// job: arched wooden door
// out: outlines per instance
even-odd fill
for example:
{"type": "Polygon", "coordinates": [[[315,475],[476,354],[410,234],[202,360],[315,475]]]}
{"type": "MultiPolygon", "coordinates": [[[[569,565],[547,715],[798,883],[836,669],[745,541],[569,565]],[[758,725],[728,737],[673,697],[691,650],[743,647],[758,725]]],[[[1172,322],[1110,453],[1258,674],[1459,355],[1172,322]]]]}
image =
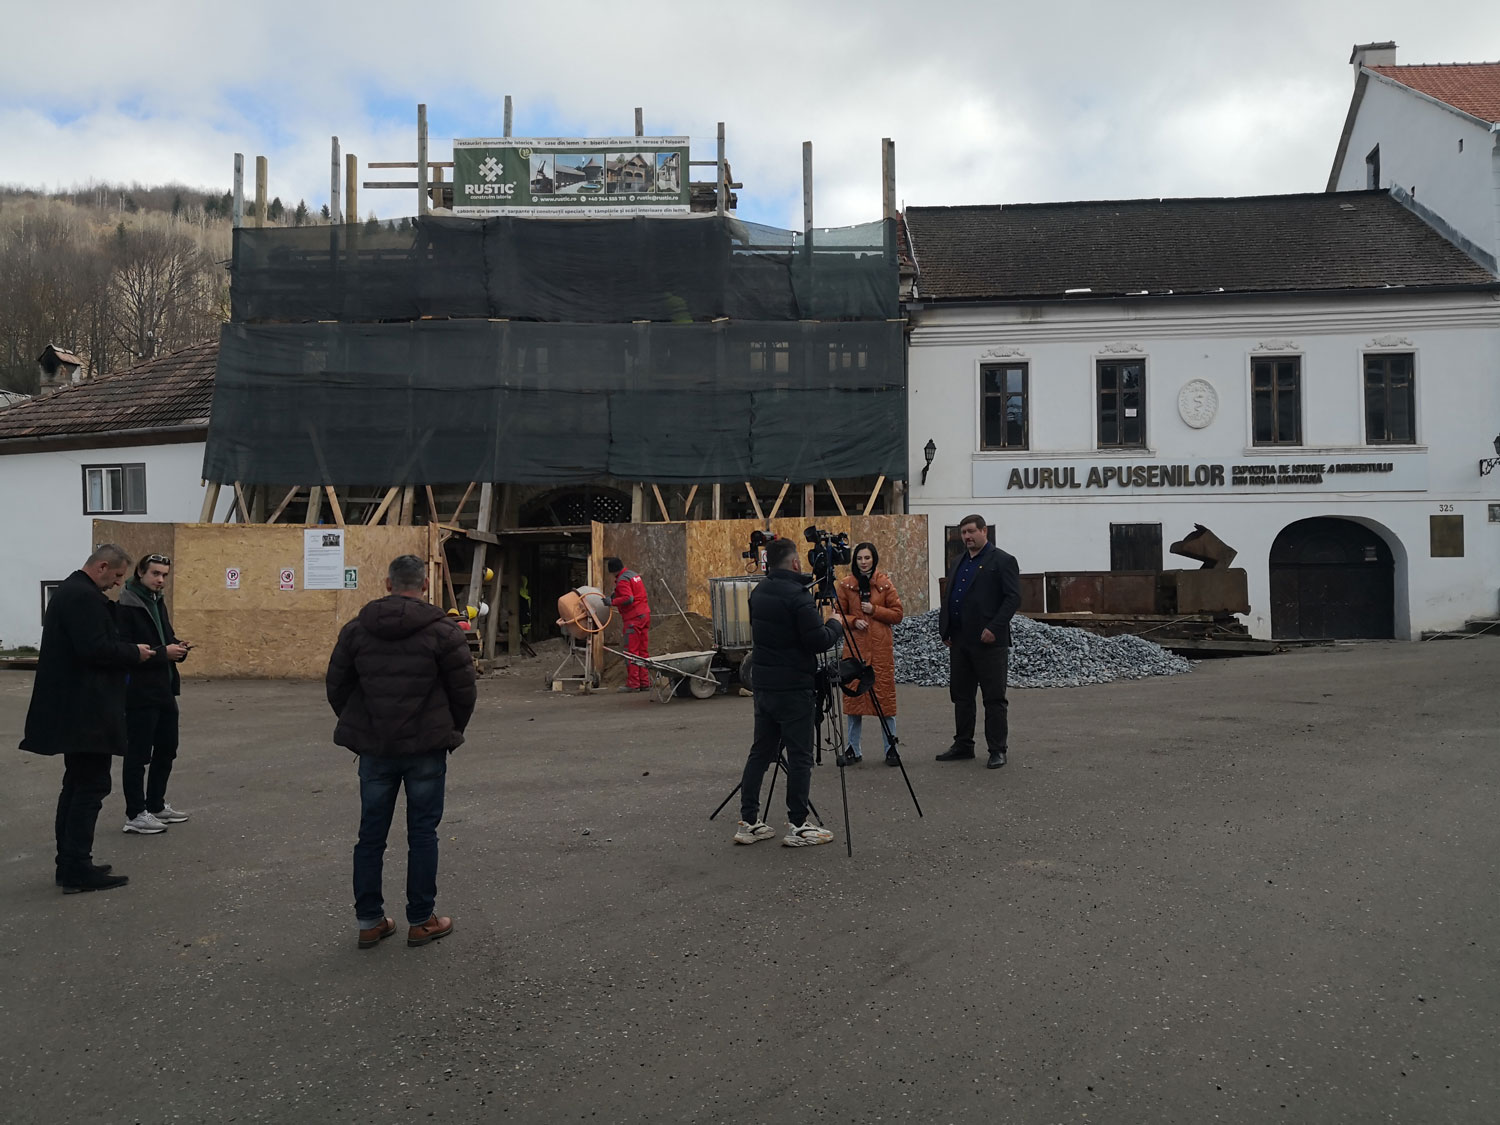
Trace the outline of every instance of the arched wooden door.
{"type": "Polygon", "coordinates": [[[1351,520],[1323,517],[1297,521],[1280,531],[1270,551],[1270,585],[1272,634],[1277,639],[1388,639],[1394,637],[1394,558],[1387,543],[1374,531],[1351,520]]]}

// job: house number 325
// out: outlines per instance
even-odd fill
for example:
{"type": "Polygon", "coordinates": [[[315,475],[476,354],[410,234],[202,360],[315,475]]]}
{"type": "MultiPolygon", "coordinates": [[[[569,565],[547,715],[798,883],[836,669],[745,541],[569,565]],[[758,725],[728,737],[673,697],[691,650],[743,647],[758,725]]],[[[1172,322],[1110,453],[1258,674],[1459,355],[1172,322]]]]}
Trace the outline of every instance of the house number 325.
{"type": "Polygon", "coordinates": [[[1454,505],[1450,503],[1439,503],[1439,513],[1450,513],[1454,511],[1454,505]]]}

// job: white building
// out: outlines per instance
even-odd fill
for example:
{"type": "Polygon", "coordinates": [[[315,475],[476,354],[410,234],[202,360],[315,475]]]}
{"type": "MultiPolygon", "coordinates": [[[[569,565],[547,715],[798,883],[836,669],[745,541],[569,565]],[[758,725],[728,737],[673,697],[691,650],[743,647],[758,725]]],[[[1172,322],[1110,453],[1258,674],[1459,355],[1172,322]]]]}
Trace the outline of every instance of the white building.
{"type": "Polygon", "coordinates": [[[1500,90],[1500,62],[1396,66],[1396,43],[1356,45],[1350,60],[1355,70],[1355,89],[1328,182],[1328,191],[1387,189],[1415,209],[1494,272],[1500,255],[1500,90]]]}
{"type": "Polygon", "coordinates": [[[82,564],[91,550],[94,518],[149,522],[195,522],[201,517],[205,491],[200,478],[218,347],[215,340],[150,360],[125,373],[70,385],[0,412],[0,524],[8,530],[0,544],[0,647],[37,646],[41,635],[42,615],[50,589],[82,564]]]}
{"type": "Polygon", "coordinates": [[[936,450],[924,481],[912,474],[909,508],[930,515],[933,596],[955,524],[972,511],[985,516],[1026,573],[1194,567],[1157,550],[1203,524],[1239,551],[1253,607],[1245,622],[1256,637],[1411,636],[1496,614],[1500,559],[1500,473],[1481,477],[1477,461],[1492,456],[1500,421],[1500,286],[1492,274],[1383,191],[1235,199],[1163,200],[907,209],[905,219],[918,272],[910,308],[909,459],[918,468],[929,440],[936,450]]]}

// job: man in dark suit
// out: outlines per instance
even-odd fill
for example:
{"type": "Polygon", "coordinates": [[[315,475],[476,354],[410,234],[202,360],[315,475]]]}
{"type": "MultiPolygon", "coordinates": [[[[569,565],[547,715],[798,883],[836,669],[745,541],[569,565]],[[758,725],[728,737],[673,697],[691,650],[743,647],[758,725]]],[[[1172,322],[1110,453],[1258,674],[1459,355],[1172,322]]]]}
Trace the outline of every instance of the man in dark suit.
{"type": "Polygon", "coordinates": [[[958,527],[966,550],[949,573],[939,615],[939,634],[950,651],[950,695],[955,711],[955,734],[951,747],[935,757],[940,761],[973,759],[976,716],[975,693],[978,689],[984,703],[986,740],[989,753],[987,769],[1006,765],[1008,740],[1007,698],[1008,652],[1011,642],[1011,619],[1021,603],[1018,562],[1013,556],[988,543],[987,523],[981,515],[969,515],[958,527]]]}
{"type": "Polygon", "coordinates": [[[116,627],[114,607],[105,594],[121,582],[131,558],[117,545],[99,546],[80,569],[63,581],[53,593],[44,616],[41,646],[21,750],[63,757],[64,775],[55,819],[57,884],[70,894],[111,889],[128,883],[128,877],[110,874],[110,866],[93,864],[92,849],[98,813],[111,788],[111,759],[126,752],[126,674],[154,655],[151,647],[122,640],[116,627]]]}

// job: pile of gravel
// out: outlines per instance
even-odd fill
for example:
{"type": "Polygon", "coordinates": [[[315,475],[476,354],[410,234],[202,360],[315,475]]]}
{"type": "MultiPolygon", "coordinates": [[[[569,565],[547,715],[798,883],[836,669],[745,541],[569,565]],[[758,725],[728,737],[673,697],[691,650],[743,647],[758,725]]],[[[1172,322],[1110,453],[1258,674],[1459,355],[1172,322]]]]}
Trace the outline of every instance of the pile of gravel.
{"type": "MultiPolygon", "coordinates": [[[[1055,687],[1088,685],[1190,672],[1192,663],[1143,638],[1133,636],[1101,637],[1074,627],[1057,627],[1017,615],[1013,620],[1008,682],[1011,687],[1055,687]]],[[[948,686],[949,652],[938,637],[938,610],[905,619],[894,627],[896,682],[930,686],[948,686]]]]}

